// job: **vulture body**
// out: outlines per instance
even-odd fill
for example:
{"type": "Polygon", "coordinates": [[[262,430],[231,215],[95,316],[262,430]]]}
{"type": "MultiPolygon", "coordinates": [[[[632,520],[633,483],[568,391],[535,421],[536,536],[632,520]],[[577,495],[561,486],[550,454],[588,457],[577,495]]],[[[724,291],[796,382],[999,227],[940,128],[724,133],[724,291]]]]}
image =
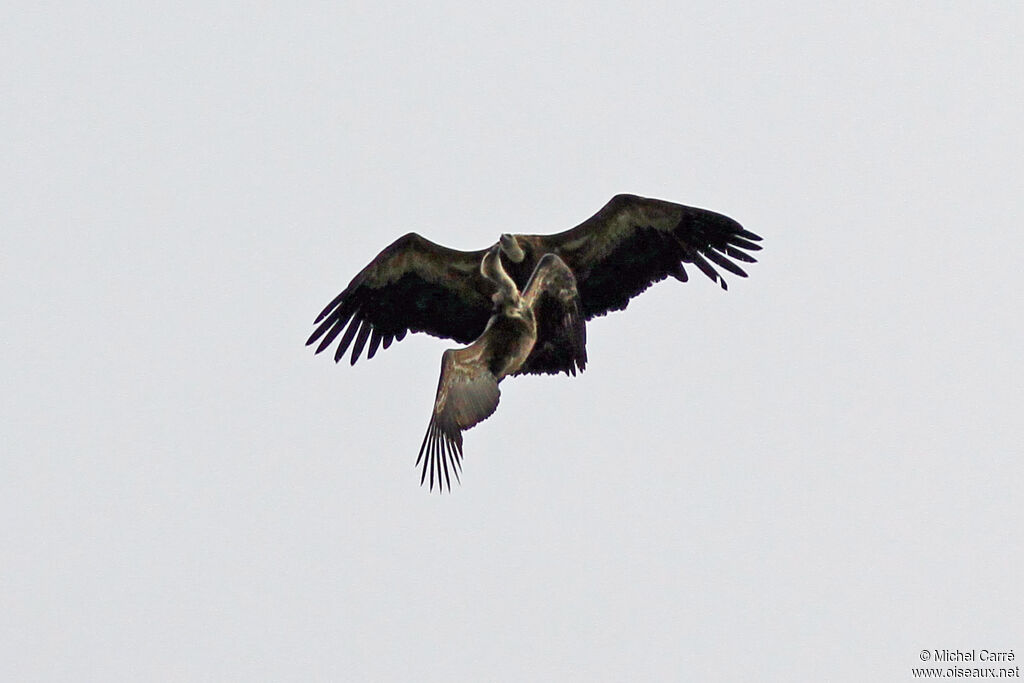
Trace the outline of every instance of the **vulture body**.
{"type": "Polygon", "coordinates": [[[365,350],[367,359],[414,331],[469,344],[468,348],[445,351],[437,400],[441,401],[446,377],[474,377],[464,385],[475,406],[452,421],[436,411],[424,442],[432,479],[444,452],[454,467],[461,456],[461,437],[452,425],[465,429],[491,414],[497,404],[497,381],[509,374],[575,374],[585,368],[586,354],[580,345],[584,321],[625,308],[633,297],[669,276],[686,283],[689,275],[683,264],[692,265],[725,290],[728,286],[716,267],[745,278],[746,274],[736,261],[753,263],[761,238],[725,215],[661,200],[618,194],[590,218],[570,230],[550,235],[506,234],[492,248],[463,252],[438,245],[415,233],[408,233],[383,250],[318,314],[306,345],[315,344],[319,354],[340,338],[333,357],[338,362],[351,347],[350,364],[355,364],[365,350]],[[494,373],[494,405],[481,417],[473,420],[491,400],[477,367],[515,356],[500,376],[494,373]],[[527,293],[540,272],[538,283],[572,278],[575,312],[565,299],[542,286],[532,298],[527,293]],[[507,339],[514,339],[517,353],[496,350],[507,339]],[[515,327],[532,316],[532,333],[515,327]],[[579,328],[567,322],[569,316],[579,320],[579,328]]]}
{"type": "Polygon", "coordinates": [[[548,254],[541,258],[522,293],[501,266],[498,244],[483,256],[480,269],[483,276],[495,284],[494,309],[481,335],[467,347],[445,350],[442,358],[441,373],[432,416],[417,459],[417,466],[422,462],[421,485],[429,472],[431,490],[436,479],[451,489],[449,466],[458,481],[462,456],[462,432],[490,416],[497,408],[500,394],[498,385],[504,378],[517,372],[531,355],[538,337],[536,314],[543,307],[554,315],[560,338],[566,341],[565,351],[578,368],[586,364],[585,331],[575,279],[571,271],[557,255],[548,254]]]}

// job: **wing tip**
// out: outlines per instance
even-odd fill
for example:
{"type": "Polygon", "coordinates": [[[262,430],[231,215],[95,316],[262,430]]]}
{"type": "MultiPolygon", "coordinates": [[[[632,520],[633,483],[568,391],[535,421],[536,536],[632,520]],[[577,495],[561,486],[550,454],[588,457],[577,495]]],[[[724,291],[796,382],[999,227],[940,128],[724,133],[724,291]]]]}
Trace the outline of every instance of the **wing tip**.
{"type": "Polygon", "coordinates": [[[420,487],[427,483],[429,491],[433,492],[436,479],[439,494],[452,491],[451,474],[455,479],[457,484],[462,485],[460,476],[462,453],[460,433],[454,439],[439,425],[434,415],[430,422],[414,466],[421,467],[420,487]]]}

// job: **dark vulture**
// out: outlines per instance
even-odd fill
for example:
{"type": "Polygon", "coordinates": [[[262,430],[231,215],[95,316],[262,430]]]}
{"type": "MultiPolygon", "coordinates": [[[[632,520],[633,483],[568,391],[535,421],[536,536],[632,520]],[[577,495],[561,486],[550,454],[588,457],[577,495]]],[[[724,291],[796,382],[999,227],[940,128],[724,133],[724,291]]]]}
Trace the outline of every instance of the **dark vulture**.
{"type": "Polygon", "coordinates": [[[449,488],[448,463],[457,475],[462,452],[462,432],[492,414],[498,404],[498,382],[507,375],[582,372],[586,363],[584,321],[626,308],[630,299],[669,275],[685,283],[689,278],[683,264],[691,264],[724,289],[728,286],[716,267],[745,278],[747,273],[734,261],[756,262],[748,252],[760,250],[759,237],[724,215],[661,200],[618,194],[594,215],[573,229],[551,235],[503,235],[494,246],[479,251],[460,251],[440,246],[413,232],[398,239],[373,259],[315,319],[316,328],[307,341],[319,354],[341,336],[333,357],[338,361],[351,346],[350,362],[354,365],[365,349],[368,359],[412,331],[450,339],[470,346],[445,351],[434,412],[416,464],[423,462],[422,484],[429,470],[431,484],[444,473],[449,488]]]}

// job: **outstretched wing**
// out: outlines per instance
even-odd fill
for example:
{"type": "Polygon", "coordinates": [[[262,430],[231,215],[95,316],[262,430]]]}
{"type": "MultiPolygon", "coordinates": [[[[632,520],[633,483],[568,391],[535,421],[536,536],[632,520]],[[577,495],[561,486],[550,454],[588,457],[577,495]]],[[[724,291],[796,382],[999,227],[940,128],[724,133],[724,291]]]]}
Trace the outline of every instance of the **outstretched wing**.
{"type": "Polygon", "coordinates": [[[470,428],[494,413],[498,404],[500,394],[496,378],[490,371],[484,356],[486,349],[486,336],[466,348],[445,350],[442,359],[441,373],[432,416],[416,462],[418,467],[422,462],[421,486],[426,479],[429,470],[431,491],[436,477],[441,491],[445,485],[451,489],[449,466],[458,482],[462,456],[462,431],[470,428]],[[441,479],[442,471],[444,475],[443,484],[441,479]]]}
{"type": "Polygon", "coordinates": [[[533,310],[537,326],[537,340],[528,358],[514,374],[554,374],[561,372],[574,376],[585,369],[587,360],[586,349],[586,329],[576,280],[573,273],[564,261],[556,255],[548,253],[540,259],[523,292],[523,301],[533,310]]]}
{"type": "Polygon", "coordinates": [[[320,340],[315,353],[323,351],[344,331],[335,353],[335,361],[339,360],[352,342],[351,364],[355,364],[368,341],[367,358],[372,358],[382,344],[386,350],[395,340],[400,341],[410,330],[467,343],[479,336],[485,327],[490,313],[493,285],[480,275],[478,267],[485,251],[465,252],[440,246],[414,233],[408,233],[386,248],[363,269],[337,297],[327,305],[314,322],[317,327],[307,341],[308,346],[320,340]]]}
{"type": "Polygon", "coordinates": [[[689,278],[682,264],[691,263],[724,289],[728,286],[714,265],[744,278],[747,274],[733,261],[756,262],[747,252],[760,250],[760,237],[744,229],[738,222],[721,214],[660,200],[618,194],[594,215],[573,229],[548,236],[525,236],[543,251],[557,253],[574,272],[586,320],[625,308],[631,298],[670,275],[684,282],[689,278]]]}

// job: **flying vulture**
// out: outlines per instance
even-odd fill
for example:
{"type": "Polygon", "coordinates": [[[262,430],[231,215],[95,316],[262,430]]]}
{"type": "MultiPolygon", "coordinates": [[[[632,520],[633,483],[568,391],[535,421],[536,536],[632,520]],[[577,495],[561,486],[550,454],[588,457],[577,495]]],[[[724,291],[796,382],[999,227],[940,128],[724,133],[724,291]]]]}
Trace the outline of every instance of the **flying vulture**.
{"type": "Polygon", "coordinates": [[[670,202],[624,194],[613,197],[602,209],[573,229],[550,235],[503,235],[494,246],[479,251],[460,251],[438,245],[415,233],[405,234],[377,255],[315,319],[316,328],[306,342],[322,352],[341,336],[333,357],[338,362],[351,346],[350,362],[354,365],[365,349],[367,359],[412,331],[450,339],[469,346],[445,351],[433,414],[416,463],[423,463],[422,483],[430,472],[430,488],[443,472],[449,489],[448,462],[457,477],[463,450],[461,433],[493,413],[498,403],[498,382],[510,374],[573,374],[586,368],[585,321],[627,307],[630,299],[669,275],[685,283],[689,278],[683,264],[691,264],[726,290],[726,282],[714,266],[744,278],[747,273],[734,261],[756,262],[748,252],[758,251],[761,238],[722,214],[670,202]]]}

